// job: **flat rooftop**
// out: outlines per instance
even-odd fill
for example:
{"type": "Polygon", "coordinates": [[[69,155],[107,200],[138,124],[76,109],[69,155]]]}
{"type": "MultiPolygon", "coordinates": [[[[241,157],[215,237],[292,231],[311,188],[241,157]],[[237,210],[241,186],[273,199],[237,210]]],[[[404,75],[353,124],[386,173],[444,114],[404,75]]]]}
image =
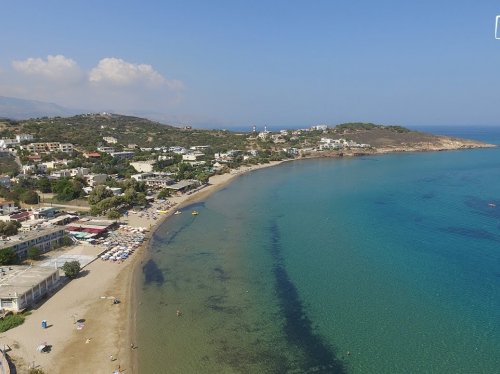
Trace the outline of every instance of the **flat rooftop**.
{"type": "Polygon", "coordinates": [[[31,266],[12,266],[4,266],[0,267],[0,298],[5,298],[14,297],[16,292],[19,296],[20,295],[25,293],[33,287],[37,285],[58,270],[54,268],[31,266]]]}
{"type": "Polygon", "coordinates": [[[21,233],[15,236],[9,237],[6,239],[0,240],[0,249],[3,248],[11,247],[19,243],[20,243],[41,237],[42,236],[46,235],[63,230],[65,229],[60,226],[55,226],[53,227],[49,227],[42,229],[36,229],[26,232],[21,233]]]}

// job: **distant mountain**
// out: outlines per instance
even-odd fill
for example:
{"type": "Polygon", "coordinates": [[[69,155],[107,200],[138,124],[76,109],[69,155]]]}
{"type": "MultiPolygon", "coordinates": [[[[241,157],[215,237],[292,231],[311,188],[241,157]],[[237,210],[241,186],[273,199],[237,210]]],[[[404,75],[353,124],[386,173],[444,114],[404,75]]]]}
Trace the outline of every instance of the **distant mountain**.
{"type": "Polygon", "coordinates": [[[19,120],[40,117],[70,116],[83,112],[80,110],[69,109],[53,103],[32,100],[28,100],[10,97],[0,96],[0,117],[19,120]]]}

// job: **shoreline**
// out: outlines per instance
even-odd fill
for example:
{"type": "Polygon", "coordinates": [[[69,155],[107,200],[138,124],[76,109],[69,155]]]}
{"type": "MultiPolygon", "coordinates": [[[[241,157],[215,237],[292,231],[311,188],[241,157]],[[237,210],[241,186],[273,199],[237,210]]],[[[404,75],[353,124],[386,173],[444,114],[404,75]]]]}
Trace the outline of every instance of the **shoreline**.
{"type": "MultiPolygon", "coordinates": [[[[212,183],[190,195],[184,195],[168,199],[175,203],[162,218],[150,229],[147,239],[143,245],[145,250],[139,254],[140,258],[137,258],[137,262],[143,263],[146,258],[150,248],[152,239],[155,231],[173,215],[176,211],[205,198],[230,184],[236,178],[241,175],[260,169],[276,166],[291,160],[286,160],[282,161],[274,161],[267,164],[262,164],[250,166],[243,169],[234,169],[229,173],[213,176],[209,179],[216,179],[212,183]]],[[[138,295],[139,277],[141,273],[141,268],[134,263],[133,274],[127,282],[126,287],[129,291],[130,299],[128,314],[126,318],[129,322],[127,327],[128,333],[125,337],[130,341],[134,342],[136,335],[136,317],[137,309],[131,306],[136,305],[138,301],[138,295]]],[[[128,364],[131,373],[138,373],[138,354],[129,355],[128,364]]],[[[128,346],[132,343],[122,341],[118,343],[122,346],[128,346]]]]}
{"type": "Polygon", "coordinates": [[[109,264],[98,259],[86,267],[89,271],[87,275],[67,283],[42,304],[33,309],[32,315],[27,318],[24,324],[3,334],[3,343],[15,348],[8,353],[17,359],[15,364],[19,364],[18,373],[32,361],[48,372],[76,372],[108,373],[118,369],[132,373],[138,372],[138,348],[131,349],[137,335],[135,322],[137,310],[136,306],[139,295],[139,278],[141,274],[141,265],[149,252],[154,233],[175,211],[195,202],[199,201],[230,184],[236,177],[260,169],[276,166],[286,162],[304,159],[366,156],[406,152],[421,152],[425,150],[407,150],[403,151],[387,150],[383,152],[368,152],[361,154],[352,153],[343,155],[328,153],[310,155],[300,158],[242,167],[232,170],[228,173],[210,177],[210,184],[189,195],[174,196],[167,199],[173,204],[167,210],[166,214],[160,214],[156,221],[134,215],[130,216],[121,222],[136,227],[145,227],[149,229],[145,240],[132,258],[122,264],[109,264]],[[39,322],[42,318],[54,322],[54,327],[48,329],[48,343],[55,345],[52,354],[40,356],[34,352],[32,335],[34,327],[40,332],[39,322]],[[83,332],[75,330],[70,317],[70,313],[87,322],[83,332]],[[123,301],[119,306],[113,306],[99,298],[103,295],[113,295],[123,301]],[[114,355],[115,361],[110,360],[110,355],[114,355]],[[97,318],[103,315],[107,318],[97,318]]]}
{"type": "MultiPolygon", "coordinates": [[[[138,373],[138,361],[137,352],[140,347],[135,347],[136,328],[135,319],[137,311],[138,289],[143,261],[147,256],[154,233],[175,211],[204,198],[229,184],[237,177],[252,171],[281,164],[283,160],[236,169],[228,173],[211,177],[209,185],[189,195],[174,196],[167,199],[172,203],[165,214],[159,214],[156,220],[132,214],[121,222],[134,227],[145,227],[149,230],[144,241],[133,256],[121,264],[109,263],[98,258],[86,266],[81,276],[65,284],[47,299],[33,308],[23,324],[2,334],[2,343],[11,348],[7,352],[16,367],[18,373],[27,372],[28,366],[34,366],[42,369],[47,373],[71,372],[78,373],[109,373],[119,370],[130,373],[138,373]],[[40,342],[46,342],[53,347],[50,354],[41,354],[35,351],[40,342]],[[41,329],[39,323],[43,319],[47,320],[51,328],[41,329]],[[76,319],[84,321],[84,328],[80,330],[76,329],[76,319]],[[120,304],[114,306],[110,299],[120,299],[120,304]]],[[[70,248],[90,248],[89,244],[82,244],[70,248]]],[[[154,202],[152,209],[159,204],[154,202]]]]}

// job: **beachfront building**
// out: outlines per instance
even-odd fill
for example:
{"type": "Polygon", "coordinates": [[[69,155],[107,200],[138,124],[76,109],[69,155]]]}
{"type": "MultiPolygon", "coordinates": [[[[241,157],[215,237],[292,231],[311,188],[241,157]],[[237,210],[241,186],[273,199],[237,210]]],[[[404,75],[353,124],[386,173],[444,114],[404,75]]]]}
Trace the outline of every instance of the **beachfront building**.
{"type": "Polygon", "coordinates": [[[167,173],[157,172],[152,172],[148,173],[142,173],[133,175],[130,177],[140,182],[144,182],[148,187],[155,189],[160,189],[165,188],[173,184],[174,180],[169,177],[167,173]]]}
{"type": "Polygon", "coordinates": [[[178,182],[164,187],[168,189],[177,193],[184,193],[190,190],[200,186],[201,184],[199,181],[195,180],[182,180],[178,182]]]}
{"type": "Polygon", "coordinates": [[[74,237],[78,239],[85,240],[92,239],[104,234],[105,234],[110,230],[117,226],[117,222],[112,220],[90,218],[81,218],[80,220],[72,222],[66,226],[66,230],[74,237]]]}
{"type": "Polygon", "coordinates": [[[52,248],[61,244],[62,239],[65,235],[65,230],[61,227],[52,227],[42,230],[33,230],[17,236],[9,237],[3,240],[0,240],[0,249],[11,248],[21,260],[27,258],[27,252],[29,247],[37,247],[43,254],[52,248]]]}
{"type": "Polygon", "coordinates": [[[59,281],[59,271],[57,268],[47,267],[23,266],[5,266],[0,268],[0,309],[7,311],[19,312],[29,307],[39,300],[58,285],[59,281]]]}

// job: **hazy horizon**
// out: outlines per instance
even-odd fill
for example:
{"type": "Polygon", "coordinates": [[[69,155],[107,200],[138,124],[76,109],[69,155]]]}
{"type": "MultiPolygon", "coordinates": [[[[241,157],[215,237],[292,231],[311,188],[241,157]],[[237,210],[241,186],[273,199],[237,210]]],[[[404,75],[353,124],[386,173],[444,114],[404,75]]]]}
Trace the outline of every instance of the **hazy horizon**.
{"type": "Polygon", "coordinates": [[[298,127],[322,123],[369,122],[400,125],[410,127],[426,125],[497,125],[500,114],[497,99],[500,76],[497,72],[500,59],[500,40],[495,39],[495,18],[500,9],[495,1],[457,3],[452,1],[408,3],[390,1],[345,3],[328,1],[218,2],[100,2],[42,3],[31,1],[4,4],[4,28],[10,32],[0,35],[3,51],[0,57],[0,95],[52,103],[68,108],[142,115],[162,122],[221,128],[252,126],[298,127]]]}

